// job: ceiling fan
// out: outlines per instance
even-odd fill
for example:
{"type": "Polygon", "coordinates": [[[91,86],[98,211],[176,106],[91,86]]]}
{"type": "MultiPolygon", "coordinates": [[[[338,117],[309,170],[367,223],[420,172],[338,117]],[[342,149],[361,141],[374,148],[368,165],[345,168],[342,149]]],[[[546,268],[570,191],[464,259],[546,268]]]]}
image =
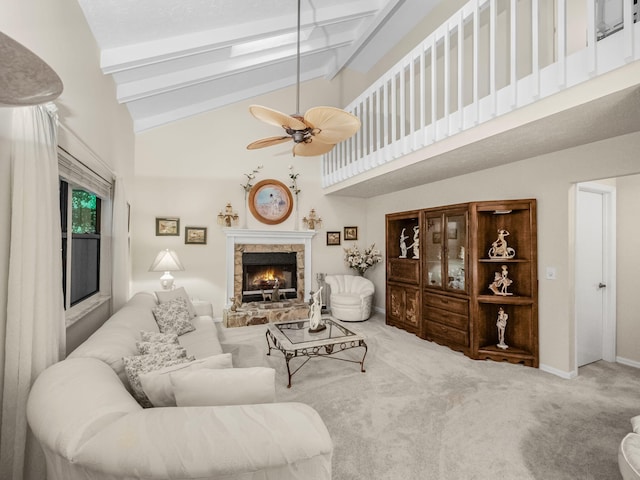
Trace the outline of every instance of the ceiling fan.
{"type": "Polygon", "coordinates": [[[285,130],[286,135],[264,138],[250,143],[246,148],[250,150],[262,148],[294,140],[293,155],[306,156],[317,156],[328,152],[337,144],[353,136],[361,126],[360,120],[355,116],[343,110],[334,107],[322,106],[311,108],[303,116],[299,112],[300,84],[300,10],[301,0],[298,0],[297,29],[297,69],[296,114],[289,115],[266,107],[252,104],[249,109],[251,114],[256,118],[266,123],[281,127],[285,130]]]}

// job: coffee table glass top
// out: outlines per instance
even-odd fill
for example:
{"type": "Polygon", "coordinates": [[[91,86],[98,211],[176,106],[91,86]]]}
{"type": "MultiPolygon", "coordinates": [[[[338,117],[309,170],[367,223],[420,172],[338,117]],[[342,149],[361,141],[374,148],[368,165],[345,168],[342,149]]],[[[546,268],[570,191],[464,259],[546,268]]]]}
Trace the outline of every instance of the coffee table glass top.
{"type": "Polygon", "coordinates": [[[276,323],[269,324],[269,329],[274,333],[282,340],[286,340],[292,347],[297,348],[304,346],[309,346],[330,344],[337,343],[341,341],[350,341],[363,339],[363,337],[351,331],[331,318],[325,317],[323,319],[326,329],[316,333],[309,332],[309,320],[301,320],[276,323]]]}

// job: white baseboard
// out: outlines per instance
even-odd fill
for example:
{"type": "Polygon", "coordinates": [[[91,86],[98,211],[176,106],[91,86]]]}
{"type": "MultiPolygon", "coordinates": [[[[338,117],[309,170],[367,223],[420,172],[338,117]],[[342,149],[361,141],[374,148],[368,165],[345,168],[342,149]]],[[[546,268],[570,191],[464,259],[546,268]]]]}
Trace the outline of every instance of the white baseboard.
{"type": "Polygon", "coordinates": [[[539,369],[547,373],[549,373],[568,380],[573,379],[577,377],[577,372],[575,371],[566,372],[544,364],[540,364],[539,369]]]}
{"type": "Polygon", "coordinates": [[[373,308],[375,312],[379,313],[386,316],[386,309],[382,307],[374,306],[373,308]]]}
{"type": "Polygon", "coordinates": [[[638,368],[640,368],[640,362],[628,359],[621,357],[617,356],[619,357],[616,357],[616,362],[622,364],[633,367],[638,368]]]}

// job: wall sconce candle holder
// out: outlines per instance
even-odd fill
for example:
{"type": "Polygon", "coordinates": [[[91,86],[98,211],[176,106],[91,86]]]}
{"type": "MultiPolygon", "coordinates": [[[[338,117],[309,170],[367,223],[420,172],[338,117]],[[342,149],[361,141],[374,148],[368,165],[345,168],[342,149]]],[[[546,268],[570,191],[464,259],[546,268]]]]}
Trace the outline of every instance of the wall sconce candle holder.
{"type": "Polygon", "coordinates": [[[303,217],[303,223],[308,230],[315,230],[316,228],[321,226],[322,220],[321,218],[317,216],[315,209],[312,208],[308,216],[309,217],[303,217]]]}
{"type": "Polygon", "coordinates": [[[225,227],[237,226],[239,218],[237,212],[234,212],[231,203],[227,203],[225,207],[224,214],[221,210],[217,217],[217,223],[225,227]]]}

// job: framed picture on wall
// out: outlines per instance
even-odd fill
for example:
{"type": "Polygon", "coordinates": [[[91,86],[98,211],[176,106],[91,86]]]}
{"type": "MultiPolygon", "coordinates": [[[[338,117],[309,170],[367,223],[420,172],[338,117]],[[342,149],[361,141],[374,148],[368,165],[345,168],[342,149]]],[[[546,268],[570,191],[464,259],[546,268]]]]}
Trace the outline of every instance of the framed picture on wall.
{"type": "Polygon", "coordinates": [[[344,239],[345,241],[350,240],[358,240],[358,227],[356,226],[346,226],[348,227],[344,227],[344,239]]]}
{"type": "Polygon", "coordinates": [[[195,244],[206,245],[207,241],[207,227],[185,227],[185,244],[195,244]]]}
{"type": "Polygon", "coordinates": [[[328,246],[337,245],[339,246],[341,243],[341,232],[337,231],[328,231],[326,234],[326,243],[328,246]]]}
{"type": "Polygon", "coordinates": [[[179,236],[180,226],[180,222],[179,218],[171,217],[156,217],[156,236],[179,236]]]}
{"type": "Polygon", "coordinates": [[[289,217],[293,208],[293,198],[289,188],[280,181],[272,179],[268,179],[259,182],[250,190],[248,203],[249,208],[253,216],[262,223],[272,225],[281,223],[289,217]]]}

